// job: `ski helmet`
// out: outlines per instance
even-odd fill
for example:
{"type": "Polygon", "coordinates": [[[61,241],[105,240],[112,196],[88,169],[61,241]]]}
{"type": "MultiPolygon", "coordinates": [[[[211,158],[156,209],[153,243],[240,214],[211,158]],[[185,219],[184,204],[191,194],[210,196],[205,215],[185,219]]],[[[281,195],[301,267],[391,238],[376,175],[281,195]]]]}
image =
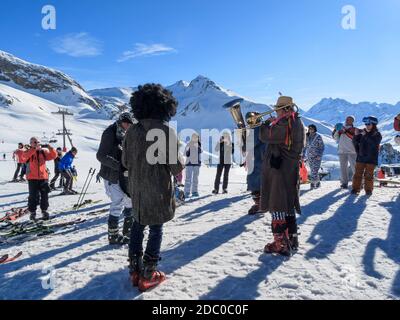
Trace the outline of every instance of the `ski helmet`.
{"type": "Polygon", "coordinates": [[[121,113],[119,117],[118,121],[122,123],[123,122],[133,124],[133,122],[132,115],[128,112],[123,112],[125,113],[121,113]]]}
{"type": "Polygon", "coordinates": [[[373,116],[371,116],[363,118],[363,122],[367,125],[378,125],[379,122],[377,118],[373,116]]]}

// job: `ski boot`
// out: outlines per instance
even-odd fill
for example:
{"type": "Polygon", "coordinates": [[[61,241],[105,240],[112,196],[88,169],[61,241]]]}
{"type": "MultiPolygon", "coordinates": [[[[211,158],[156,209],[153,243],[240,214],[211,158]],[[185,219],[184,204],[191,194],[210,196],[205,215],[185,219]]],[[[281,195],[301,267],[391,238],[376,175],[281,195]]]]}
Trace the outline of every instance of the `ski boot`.
{"type": "Polygon", "coordinates": [[[108,222],[108,236],[109,244],[112,245],[122,245],[123,243],[123,236],[119,234],[119,219],[118,217],[114,217],[110,215],[108,222]]]}
{"type": "Polygon", "coordinates": [[[298,227],[295,214],[291,215],[287,215],[286,218],[286,222],[288,227],[288,231],[289,247],[292,252],[297,252],[299,247],[299,242],[298,238],[299,234],[298,231],[298,227]]]}
{"type": "Polygon", "coordinates": [[[192,195],[193,198],[198,198],[199,197],[199,193],[197,192],[193,192],[192,195]]]}
{"type": "Polygon", "coordinates": [[[253,195],[253,198],[254,204],[248,212],[248,215],[255,215],[260,212],[260,200],[261,200],[259,195],[253,195]]]}
{"type": "Polygon", "coordinates": [[[48,212],[46,211],[42,211],[42,220],[46,221],[50,220],[50,216],[48,212]]]}
{"type": "Polygon", "coordinates": [[[132,209],[125,209],[124,212],[124,216],[125,216],[123,225],[123,229],[122,233],[123,237],[123,244],[129,244],[130,242],[130,236],[131,230],[133,223],[132,209]]]}
{"type": "Polygon", "coordinates": [[[29,219],[34,222],[36,221],[36,212],[29,212],[29,219]]]}
{"type": "MultiPolygon", "coordinates": [[[[189,199],[190,197],[190,193],[184,193],[184,197],[185,199],[189,199]]],[[[178,198],[180,201],[179,197],[178,198]]]]}
{"type": "Polygon", "coordinates": [[[348,188],[348,184],[341,184],[341,189],[347,190],[348,188]]]}
{"type": "Polygon", "coordinates": [[[223,192],[223,194],[228,194],[228,190],[226,189],[224,189],[223,192]]]}
{"type": "Polygon", "coordinates": [[[216,195],[220,192],[219,191],[214,189],[212,192],[212,194],[216,195]]]}
{"type": "Polygon", "coordinates": [[[130,264],[129,267],[130,278],[131,282],[134,287],[138,287],[139,285],[139,281],[141,273],[142,275],[143,269],[143,253],[142,253],[138,255],[135,255],[129,259],[130,264]]]}
{"type": "Polygon", "coordinates": [[[351,192],[352,195],[354,195],[358,196],[360,193],[361,192],[353,189],[351,192]]]}
{"type": "Polygon", "coordinates": [[[157,266],[159,259],[151,257],[146,254],[143,259],[143,263],[144,267],[139,279],[138,285],[140,292],[144,292],[157,286],[166,280],[166,275],[162,272],[157,270],[157,266]]]}
{"type": "Polygon", "coordinates": [[[373,192],[371,191],[366,191],[366,196],[370,197],[371,196],[373,195],[373,192]]]}
{"type": "Polygon", "coordinates": [[[264,253],[269,254],[277,254],[285,256],[291,256],[291,251],[290,247],[288,229],[287,224],[285,220],[285,213],[274,213],[273,215],[272,230],[274,238],[273,242],[266,245],[264,249],[264,253]]]}

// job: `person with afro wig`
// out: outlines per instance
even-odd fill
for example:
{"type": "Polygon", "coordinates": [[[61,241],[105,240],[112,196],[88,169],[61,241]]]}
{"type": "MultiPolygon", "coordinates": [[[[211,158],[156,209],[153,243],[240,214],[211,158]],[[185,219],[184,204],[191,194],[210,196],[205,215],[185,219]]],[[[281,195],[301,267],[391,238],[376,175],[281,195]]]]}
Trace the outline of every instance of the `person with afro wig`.
{"type": "Polygon", "coordinates": [[[174,193],[173,177],[177,176],[184,168],[182,157],[179,153],[177,132],[167,124],[176,113],[177,102],[170,92],[158,84],[147,84],[139,87],[137,91],[133,93],[130,102],[133,114],[137,122],[131,126],[127,132],[123,148],[123,162],[129,173],[129,189],[132,199],[134,215],[134,221],[131,229],[130,246],[129,250],[130,274],[133,286],[138,286],[142,292],[152,288],[163,282],[166,278],[164,273],[156,269],[160,258],[160,254],[163,232],[163,225],[174,218],[176,207],[174,193]],[[143,250],[144,229],[149,226],[149,235],[146,250],[143,250]]]}

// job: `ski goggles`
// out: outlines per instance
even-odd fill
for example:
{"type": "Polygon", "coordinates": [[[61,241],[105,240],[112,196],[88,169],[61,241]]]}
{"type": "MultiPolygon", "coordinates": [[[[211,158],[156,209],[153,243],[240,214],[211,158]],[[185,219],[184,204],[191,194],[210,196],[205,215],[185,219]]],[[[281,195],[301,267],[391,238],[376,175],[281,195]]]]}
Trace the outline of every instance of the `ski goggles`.
{"type": "Polygon", "coordinates": [[[365,125],[376,125],[378,124],[378,120],[376,118],[372,117],[365,117],[367,118],[363,118],[363,121],[365,125]]]}

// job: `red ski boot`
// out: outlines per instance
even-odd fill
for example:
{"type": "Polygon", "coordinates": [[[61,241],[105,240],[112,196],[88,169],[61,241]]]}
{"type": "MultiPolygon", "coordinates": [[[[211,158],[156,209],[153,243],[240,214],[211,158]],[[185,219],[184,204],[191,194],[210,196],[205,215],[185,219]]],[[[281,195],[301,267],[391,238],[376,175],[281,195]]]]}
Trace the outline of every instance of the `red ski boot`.
{"type": "Polygon", "coordinates": [[[131,258],[130,259],[130,267],[129,265],[130,272],[130,276],[131,282],[134,287],[138,287],[139,283],[140,275],[142,273],[143,269],[143,255],[135,255],[131,258]]]}
{"type": "Polygon", "coordinates": [[[273,214],[272,230],[274,237],[274,242],[270,243],[265,246],[264,251],[267,254],[279,254],[285,256],[291,256],[291,251],[290,247],[288,230],[286,222],[284,218],[284,214],[276,213],[278,214],[273,214]]]}
{"type": "Polygon", "coordinates": [[[153,288],[159,285],[166,280],[166,276],[163,272],[159,271],[156,269],[158,261],[158,259],[156,259],[152,258],[147,255],[146,255],[143,260],[144,266],[142,274],[140,276],[138,284],[139,289],[142,293],[153,288]]]}

